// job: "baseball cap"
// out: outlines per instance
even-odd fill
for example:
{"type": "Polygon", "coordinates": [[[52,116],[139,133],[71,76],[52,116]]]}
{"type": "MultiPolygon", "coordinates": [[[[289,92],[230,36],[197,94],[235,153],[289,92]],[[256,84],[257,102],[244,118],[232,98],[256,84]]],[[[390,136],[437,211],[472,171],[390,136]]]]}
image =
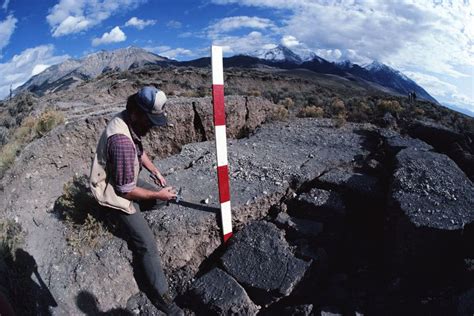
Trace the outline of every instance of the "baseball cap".
{"type": "Polygon", "coordinates": [[[167,125],[167,119],[166,115],[164,111],[164,106],[167,100],[167,98],[164,92],[154,87],[150,86],[146,86],[141,88],[137,94],[136,99],[137,103],[139,107],[147,116],[153,125],[154,126],[163,126],[167,125]]]}

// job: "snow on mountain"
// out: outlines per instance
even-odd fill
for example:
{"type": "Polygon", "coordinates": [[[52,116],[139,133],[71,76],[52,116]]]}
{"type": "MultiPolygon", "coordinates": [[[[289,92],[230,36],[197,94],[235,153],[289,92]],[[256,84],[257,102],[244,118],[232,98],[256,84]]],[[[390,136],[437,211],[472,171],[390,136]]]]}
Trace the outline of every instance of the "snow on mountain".
{"type": "Polygon", "coordinates": [[[260,49],[249,55],[261,59],[274,62],[288,62],[298,64],[302,64],[303,60],[300,56],[295,53],[288,48],[282,45],[275,46],[276,47],[268,49],[260,49]]]}

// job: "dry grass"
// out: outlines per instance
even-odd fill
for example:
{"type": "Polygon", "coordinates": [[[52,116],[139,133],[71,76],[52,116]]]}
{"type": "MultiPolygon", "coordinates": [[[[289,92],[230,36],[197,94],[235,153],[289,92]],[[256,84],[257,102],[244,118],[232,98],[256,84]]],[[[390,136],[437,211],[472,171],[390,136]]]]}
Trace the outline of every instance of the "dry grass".
{"type": "Polygon", "coordinates": [[[286,106],[281,105],[277,105],[273,111],[271,115],[271,120],[281,121],[285,121],[288,120],[289,116],[289,112],[287,108],[284,107],[286,106]]]}
{"type": "Polygon", "coordinates": [[[17,249],[21,247],[24,241],[24,233],[22,230],[21,225],[12,220],[0,220],[0,255],[1,259],[14,258],[14,255],[17,249]]]}
{"type": "Polygon", "coordinates": [[[45,135],[55,127],[64,122],[64,115],[60,112],[53,110],[48,110],[44,112],[43,112],[37,120],[35,126],[35,130],[36,132],[40,137],[45,135]]]}
{"type": "Polygon", "coordinates": [[[108,228],[106,228],[103,220],[98,218],[102,214],[98,214],[97,205],[94,198],[90,192],[88,185],[88,180],[85,175],[80,177],[74,177],[73,180],[65,184],[63,190],[63,194],[56,202],[55,209],[59,212],[60,218],[62,218],[67,228],[66,233],[67,244],[82,254],[97,249],[101,243],[107,240],[112,236],[108,228]]]}
{"type": "Polygon", "coordinates": [[[387,112],[389,112],[393,114],[398,113],[400,113],[403,109],[398,101],[394,100],[380,100],[377,105],[379,110],[384,113],[387,112]]]}
{"type": "Polygon", "coordinates": [[[342,113],[340,114],[339,114],[335,117],[335,121],[336,127],[340,128],[344,126],[347,122],[346,115],[342,113]]]}
{"type": "Polygon", "coordinates": [[[0,178],[14,161],[19,152],[23,149],[24,146],[35,139],[43,136],[58,125],[64,123],[64,117],[62,113],[54,110],[48,110],[44,112],[37,118],[30,116],[25,118],[22,122],[20,126],[15,129],[9,142],[0,148],[0,178]]]}
{"type": "Polygon", "coordinates": [[[290,109],[294,107],[295,103],[292,98],[288,97],[285,98],[279,102],[279,104],[284,106],[286,109],[290,109]]]}
{"type": "Polygon", "coordinates": [[[299,117],[311,117],[320,118],[324,116],[324,109],[320,107],[314,106],[309,106],[302,108],[298,114],[299,117]]]}

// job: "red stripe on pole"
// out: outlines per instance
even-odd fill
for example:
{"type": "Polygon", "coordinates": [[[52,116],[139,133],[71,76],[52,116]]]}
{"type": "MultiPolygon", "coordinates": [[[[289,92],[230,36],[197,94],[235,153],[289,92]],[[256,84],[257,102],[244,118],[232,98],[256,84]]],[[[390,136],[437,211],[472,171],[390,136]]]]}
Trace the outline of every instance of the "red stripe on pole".
{"type": "Polygon", "coordinates": [[[227,241],[228,240],[232,237],[233,233],[231,232],[226,234],[223,236],[223,240],[225,244],[227,241]]]}
{"type": "Polygon", "coordinates": [[[226,165],[224,166],[218,166],[217,170],[218,174],[219,192],[220,203],[222,203],[226,202],[230,200],[229,179],[228,172],[228,166],[226,165]]]}
{"type": "Polygon", "coordinates": [[[224,86],[222,85],[213,85],[212,88],[213,102],[214,118],[214,122],[215,126],[220,125],[225,125],[225,119],[224,98],[224,86]]]}

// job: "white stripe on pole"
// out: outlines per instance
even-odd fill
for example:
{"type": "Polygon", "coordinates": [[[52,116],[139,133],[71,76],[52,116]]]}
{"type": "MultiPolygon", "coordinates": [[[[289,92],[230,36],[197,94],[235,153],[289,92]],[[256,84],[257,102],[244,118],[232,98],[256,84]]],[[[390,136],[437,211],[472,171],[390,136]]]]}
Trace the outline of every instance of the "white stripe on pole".
{"type": "Polygon", "coordinates": [[[216,141],[217,159],[217,165],[219,166],[223,166],[228,165],[227,153],[226,132],[226,128],[225,124],[220,126],[215,126],[216,141]]]}
{"type": "Polygon", "coordinates": [[[222,227],[224,232],[227,233],[232,232],[231,213],[231,203],[229,200],[228,202],[222,203],[221,206],[222,227]]]}
{"type": "Polygon", "coordinates": [[[212,57],[212,74],[213,84],[218,84],[223,85],[224,80],[223,79],[223,64],[222,47],[218,46],[212,46],[211,59],[212,57]]]}

